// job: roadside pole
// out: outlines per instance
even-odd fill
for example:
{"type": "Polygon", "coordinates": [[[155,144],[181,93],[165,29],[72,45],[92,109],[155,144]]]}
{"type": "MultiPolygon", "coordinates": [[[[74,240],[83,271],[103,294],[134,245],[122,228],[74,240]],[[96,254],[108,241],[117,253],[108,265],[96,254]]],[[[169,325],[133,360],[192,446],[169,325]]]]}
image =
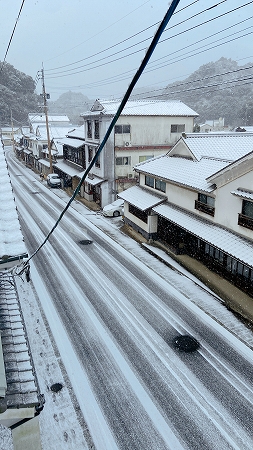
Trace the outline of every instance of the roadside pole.
{"type": "Polygon", "coordinates": [[[49,95],[50,94],[46,94],[45,89],[44,70],[43,66],[41,71],[42,75],[42,85],[44,106],[44,110],[46,122],[47,137],[48,145],[49,160],[50,166],[50,173],[53,173],[52,159],[51,144],[49,128],[48,117],[47,99],[49,95]]]}

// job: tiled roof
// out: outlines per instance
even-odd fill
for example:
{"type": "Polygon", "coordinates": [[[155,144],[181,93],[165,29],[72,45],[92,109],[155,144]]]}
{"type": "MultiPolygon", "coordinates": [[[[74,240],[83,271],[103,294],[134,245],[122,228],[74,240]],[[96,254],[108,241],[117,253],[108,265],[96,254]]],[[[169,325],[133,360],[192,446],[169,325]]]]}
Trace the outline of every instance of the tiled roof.
{"type": "MultiPolygon", "coordinates": [[[[41,124],[46,123],[46,118],[45,114],[31,113],[29,115],[28,113],[29,121],[34,124],[36,124],[35,125],[40,123],[41,124]]],[[[65,123],[70,121],[67,115],[48,115],[48,121],[49,123],[60,122],[65,123]]]]}
{"type": "Polygon", "coordinates": [[[143,211],[144,211],[167,200],[167,197],[165,196],[153,193],[151,191],[146,189],[139,186],[134,186],[118,194],[118,198],[119,197],[135,206],[139,209],[143,211]]]}
{"type": "Polygon", "coordinates": [[[231,194],[233,194],[242,198],[246,199],[253,200],[253,191],[247,191],[243,189],[238,188],[237,190],[231,191],[231,194]]]}
{"type": "Polygon", "coordinates": [[[70,137],[72,137],[79,138],[84,140],[85,138],[84,125],[81,126],[76,128],[70,131],[69,131],[67,135],[70,137]]]}
{"type": "Polygon", "coordinates": [[[73,148],[78,148],[84,145],[86,143],[83,140],[77,139],[66,137],[65,138],[57,139],[57,144],[66,145],[68,145],[72,147],[73,148]]]}
{"type": "Polygon", "coordinates": [[[240,237],[237,235],[224,229],[219,226],[199,218],[193,214],[185,211],[169,203],[165,203],[155,207],[153,209],[157,214],[166,218],[170,221],[180,226],[180,227],[206,242],[216,247],[231,256],[239,260],[243,263],[253,268],[253,244],[245,239],[240,237]]]}
{"type": "Polygon", "coordinates": [[[0,197],[0,269],[3,262],[2,257],[7,254],[9,258],[26,257],[27,253],[20,227],[11,184],[3,149],[0,146],[0,178],[1,182],[0,197]]]}
{"type": "Polygon", "coordinates": [[[35,407],[40,405],[40,395],[30,357],[23,320],[21,314],[17,294],[15,287],[13,278],[8,272],[0,273],[0,329],[7,386],[5,397],[3,400],[8,408],[35,407]]]}
{"type": "Polygon", "coordinates": [[[204,157],[214,158],[231,162],[235,161],[253,150],[253,134],[247,133],[248,134],[242,133],[193,133],[189,134],[186,134],[186,137],[182,137],[182,140],[197,160],[199,160],[204,157]]]}
{"type": "MultiPolygon", "coordinates": [[[[127,115],[132,116],[146,115],[149,116],[192,116],[197,117],[199,113],[197,113],[189,107],[180,101],[175,100],[167,101],[144,100],[142,101],[128,101],[121,114],[121,116],[127,115]]],[[[102,100],[98,102],[102,107],[102,111],[98,110],[94,111],[87,111],[82,114],[82,116],[85,116],[93,114],[96,115],[101,112],[104,115],[114,115],[117,111],[121,101],[102,101],[102,100]]]]}
{"type": "Polygon", "coordinates": [[[210,192],[214,189],[211,184],[206,182],[206,178],[226,166],[226,162],[217,160],[204,158],[199,161],[195,161],[185,158],[171,157],[167,155],[162,155],[146,161],[135,166],[136,170],[141,172],[158,178],[190,187],[199,190],[210,192]]]}

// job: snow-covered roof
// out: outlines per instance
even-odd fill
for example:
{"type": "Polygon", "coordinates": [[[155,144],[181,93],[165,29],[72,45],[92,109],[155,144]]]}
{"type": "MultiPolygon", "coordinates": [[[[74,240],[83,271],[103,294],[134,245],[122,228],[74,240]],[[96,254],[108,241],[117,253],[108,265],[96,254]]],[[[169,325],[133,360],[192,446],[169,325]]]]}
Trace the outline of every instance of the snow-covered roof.
{"type": "MultiPolygon", "coordinates": [[[[69,126],[60,126],[49,124],[49,134],[51,139],[63,138],[68,134],[69,130],[69,126]]],[[[38,125],[36,129],[38,134],[36,137],[41,139],[42,140],[47,140],[47,129],[45,125],[44,124],[42,125],[38,125]]]]}
{"type": "Polygon", "coordinates": [[[239,188],[237,190],[231,191],[231,195],[232,194],[236,196],[238,196],[245,199],[252,200],[253,200],[253,191],[246,191],[245,189],[239,188]]]}
{"type": "MultiPolygon", "coordinates": [[[[187,147],[197,160],[199,160],[204,157],[219,159],[231,162],[235,161],[253,150],[253,133],[226,133],[223,132],[219,133],[192,133],[186,134],[180,139],[187,147]]],[[[173,153],[173,149],[179,144],[179,140],[170,152],[173,153]]]]}
{"type": "Polygon", "coordinates": [[[78,169],[71,166],[64,160],[57,160],[56,164],[54,164],[54,167],[59,169],[60,170],[64,173],[72,177],[76,176],[80,173],[80,169],[78,172],[78,169]]]}
{"type": "Polygon", "coordinates": [[[20,226],[13,193],[10,178],[7,167],[7,165],[3,149],[0,146],[0,178],[1,182],[0,197],[0,271],[4,268],[14,264],[14,260],[22,259],[28,256],[20,226]]]}
{"type": "Polygon", "coordinates": [[[164,203],[153,208],[156,213],[166,218],[170,221],[178,225],[185,230],[188,231],[195,236],[212,245],[231,256],[239,260],[243,263],[253,268],[253,244],[245,239],[231,232],[224,229],[219,226],[199,218],[193,214],[168,203],[164,203]]]}
{"type": "MultiPolygon", "coordinates": [[[[132,101],[128,101],[121,114],[121,116],[176,116],[198,117],[198,113],[193,110],[182,102],[178,100],[163,101],[157,100],[145,100],[132,101]]],[[[115,115],[120,105],[120,101],[113,101],[107,100],[103,101],[97,100],[91,109],[91,111],[87,111],[80,115],[83,116],[96,115],[101,112],[104,115],[115,115]]]]}
{"type": "Polygon", "coordinates": [[[13,277],[7,271],[0,274],[1,283],[0,298],[0,329],[6,380],[6,390],[5,394],[1,400],[1,406],[9,409],[7,419],[12,425],[20,421],[19,408],[27,408],[40,407],[41,405],[39,390],[36,382],[35,373],[35,369],[30,358],[30,349],[29,349],[25,330],[13,277]]]}
{"type": "Polygon", "coordinates": [[[79,138],[85,140],[85,134],[84,125],[81,126],[76,128],[68,132],[67,136],[72,137],[79,138]]]}
{"type": "MultiPolygon", "coordinates": [[[[28,116],[30,123],[34,124],[36,127],[36,124],[45,124],[46,122],[46,118],[45,114],[32,113],[31,112],[28,116]]],[[[70,121],[67,115],[48,115],[48,122],[51,123],[57,123],[55,122],[62,123],[70,123],[70,121]]]]}
{"type": "Polygon", "coordinates": [[[162,195],[156,194],[146,189],[139,186],[134,186],[118,194],[118,197],[130,203],[135,206],[139,209],[143,211],[144,211],[161,203],[167,200],[167,197],[162,195]]]}
{"type": "Polygon", "coordinates": [[[139,164],[134,167],[139,172],[163,179],[163,180],[172,182],[199,190],[210,192],[214,189],[211,183],[207,183],[206,178],[215,172],[225,167],[227,163],[223,161],[205,158],[204,158],[199,161],[195,161],[184,158],[171,157],[168,155],[162,155],[139,164]]]}
{"type": "Polygon", "coordinates": [[[65,137],[66,138],[57,139],[57,141],[56,142],[61,145],[68,145],[74,148],[78,148],[84,145],[86,143],[82,140],[73,138],[65,137]]]}

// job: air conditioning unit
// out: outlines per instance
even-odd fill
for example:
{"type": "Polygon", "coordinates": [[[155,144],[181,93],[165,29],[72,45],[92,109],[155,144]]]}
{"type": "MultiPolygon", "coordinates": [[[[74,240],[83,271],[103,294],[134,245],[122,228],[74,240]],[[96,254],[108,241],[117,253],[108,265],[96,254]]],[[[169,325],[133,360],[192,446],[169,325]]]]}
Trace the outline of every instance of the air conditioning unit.
{"type": "Polygon", "coordinates": [[[131,173],[129,173],[128,176],[128,178],[133,178],[133,174],[131,173]]]}
{"type": "Polygon", "coordinates": [[[127,147],[131,145],[131,143],[127,141],[125,142],[125,146],[127,146],[127,147]]]}

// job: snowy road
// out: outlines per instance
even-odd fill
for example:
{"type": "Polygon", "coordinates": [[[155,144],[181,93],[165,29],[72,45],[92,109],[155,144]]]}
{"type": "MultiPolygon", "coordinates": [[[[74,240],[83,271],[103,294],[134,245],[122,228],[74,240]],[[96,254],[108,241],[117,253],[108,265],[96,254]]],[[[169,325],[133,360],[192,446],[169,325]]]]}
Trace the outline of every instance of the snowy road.
{"type": "MultiPolygon", "coordinates": [[[[237,340],[192,303],[169,283],[100,231],[88,220],[90,212],[83,206],[83,215],[71,207],[47,243],[33,259],[32,276],[33,280],[77,398],[97,450],[130,449],[143,450],[182,449],[251,449],[253,444],[252,420],[253,416],[253,390],[252,351],[237,340]],[[174,349],[173,340],[178,334],[192,334],[201,342],[200,350],[192,354],[180,353],[174,349]],[[83,245],[79,242],[87,237],[94,242],[89,245],[83,245]]],[[[24,167],[10,159],[9,165],[24,236],[30,254],[39,246],[56,221],[65,203],[24,167]]]]}

